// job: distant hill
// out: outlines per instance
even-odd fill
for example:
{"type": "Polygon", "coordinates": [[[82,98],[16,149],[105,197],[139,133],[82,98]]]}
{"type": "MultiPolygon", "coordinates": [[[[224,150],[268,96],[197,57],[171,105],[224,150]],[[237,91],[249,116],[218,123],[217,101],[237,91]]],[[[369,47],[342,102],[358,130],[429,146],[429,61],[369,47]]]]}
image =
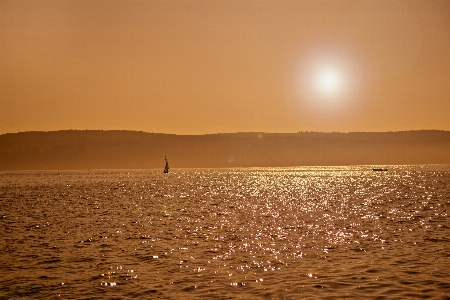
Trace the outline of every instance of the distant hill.
{"type": "Polygon", "coordinates": [[[355,165],[424,164],[450,164],[450,132],[429,130],[373,133],[356,132],[352,133],[329,133],[303,132],[288,134],[266,133],[241,133],[198,135],[182,135],[150,133],[133,131],[66,130],[49,132],[26,132],[0,135],[0,170],[124,169],[164,168],[164,156],[168,157],[171,168],[240,167],[355,165]]]}

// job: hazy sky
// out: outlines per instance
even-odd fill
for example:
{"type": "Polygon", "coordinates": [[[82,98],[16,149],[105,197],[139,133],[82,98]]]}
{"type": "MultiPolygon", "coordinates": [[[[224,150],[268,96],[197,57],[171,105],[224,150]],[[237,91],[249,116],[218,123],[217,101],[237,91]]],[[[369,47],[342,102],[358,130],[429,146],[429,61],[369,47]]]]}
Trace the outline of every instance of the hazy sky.
{"type": "Polygon", "coordinates": [[[0,0],[0,133],[40,130],[46,131],[65,129],[118,129],[183,134],[196,134],[247,131],[282,132],[315,131],[389,131],[427,129],[450,130],[450,1],[254,1],[214,0],[195,1],[10,1],[0,0]]]}

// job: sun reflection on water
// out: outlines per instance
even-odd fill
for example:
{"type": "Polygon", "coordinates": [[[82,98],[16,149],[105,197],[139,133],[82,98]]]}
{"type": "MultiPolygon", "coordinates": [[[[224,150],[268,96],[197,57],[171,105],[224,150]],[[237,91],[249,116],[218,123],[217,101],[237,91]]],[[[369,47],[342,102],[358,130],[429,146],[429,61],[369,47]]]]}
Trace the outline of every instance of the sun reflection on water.
{"type": "MultiPolygon", "coordinates": [[[[172,287],[187,293],[224,290],[224,286],[236,289],[247,288],[250,294],[270,286],[279,290],[289,290],[288,297],[305,288],[314,296],[315,286],[327,286],[345,283],[347,287],[357,281],[362,284],[361,274],[371,279],[392,276],[392,272],[401,272],[403,278],[413,279],[419,265],[407,262],[420,260],[428,263],[419,266],[426,282],[438,275],[426,275],[425,269],[444,276],[435,262],[446,263],[446,241],[448,229],[449,172],[409,166],[393,166],[385,173],[373,172],[370,166],[354,167],[324,167],[205,170],[176,170],[166,176],[149,172],[74,174],[48,174],[37,178],[27,174],[21,186],[7,176],[2,183],[10,188],[3,195],[5,201],[5,215],[2,219],[6,227],[14,228],[14,238],[6,229],[5,257],[13,253],[28,265],[30,260],[76,270],[79,276],[109,290],[133,283],[148,290],[160,291],[162,299],[172,287]],[[42,249],[39,254],[17,253],[19,243],[26,243],[29,249],[42,249]],[[22,236],[24,240],[13,242],[15,236],[22,236]]],[[[57,285],[67,290],[79,282],[67,277],[57,268],[52,268],[57,285]]]]}

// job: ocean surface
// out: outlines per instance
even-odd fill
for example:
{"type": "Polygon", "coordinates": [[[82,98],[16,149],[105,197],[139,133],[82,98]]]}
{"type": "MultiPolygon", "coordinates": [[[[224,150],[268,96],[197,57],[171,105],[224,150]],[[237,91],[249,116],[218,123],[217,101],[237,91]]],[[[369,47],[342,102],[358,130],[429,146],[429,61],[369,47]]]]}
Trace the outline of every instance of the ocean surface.
{"type": "Polygon", "coordinates": [[[450,299],[450,165],[424,165],[420,166],[388,166],[388,172],[374,172],[370,166],[227,169],[172,169],[168,175],[160,170],[104,170],[33,172],[0,172],[0,299],[304,299],[450,299]]]}

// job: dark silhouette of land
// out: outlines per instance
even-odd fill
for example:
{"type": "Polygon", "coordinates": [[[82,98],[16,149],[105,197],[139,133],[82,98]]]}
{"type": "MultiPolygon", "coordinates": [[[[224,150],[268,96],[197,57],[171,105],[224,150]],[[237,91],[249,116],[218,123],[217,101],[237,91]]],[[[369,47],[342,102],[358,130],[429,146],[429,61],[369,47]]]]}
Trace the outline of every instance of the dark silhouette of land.
{"type": "Polygon", "coordinates": [[[67,130],[48,132],[26,132],[0,135],[0,170],[32,170],[97,169],[133,169],[164,168],[166,155],[174,168],[235,167],[303,166],[419,164],[450,164],[450,131],[429,130],[373,133],[356,132],[352,133],[331,133],[303,132],[288,134],[266,133],[241,133],[198,135],[183,135],[148,133],[136,131],[67,130]]]}

